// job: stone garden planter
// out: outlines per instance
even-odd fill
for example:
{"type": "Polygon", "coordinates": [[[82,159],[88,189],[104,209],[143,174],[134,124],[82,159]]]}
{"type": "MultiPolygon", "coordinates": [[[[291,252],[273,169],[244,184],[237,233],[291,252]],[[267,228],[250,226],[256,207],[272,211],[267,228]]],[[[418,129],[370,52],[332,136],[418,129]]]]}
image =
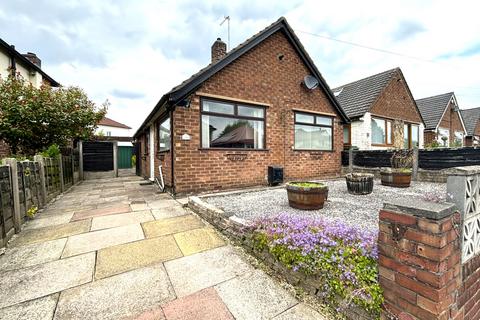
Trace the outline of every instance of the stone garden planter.
{"type": "Polygon", "coordinates": [[[395,169],[388,168],[380,170],[381,178],[381,184],[387,186],[401,188],[406,188],[410,186],[411,182],[411,178],[412,172],[408,169],[395,169]]]}
{"type": "Polygon", "coordinates": [[[324,203],[327,199],[328,195],[328,188],[325,184],[312,182],[289,182],[286,186],[289,204],[291,207],[304,210],[311,210],[320,209],[324,207],[324,203]]]}
{"type": "Polygon", "coordinates": [[[359,195],[366,195],[372,193],[373,189],[374,181],[373,182],[374,175],[367,173],[350,173],[345,176],[346,179],[347,189],[350,194],[359,195]]]}

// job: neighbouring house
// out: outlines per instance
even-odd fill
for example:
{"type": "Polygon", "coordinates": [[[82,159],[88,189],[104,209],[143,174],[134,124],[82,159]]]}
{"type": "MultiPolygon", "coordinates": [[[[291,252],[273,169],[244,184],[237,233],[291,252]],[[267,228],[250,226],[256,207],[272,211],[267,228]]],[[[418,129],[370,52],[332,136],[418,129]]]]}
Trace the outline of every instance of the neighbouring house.
{"type": "Polygon", "coordinates": [[[132,167],[132,156],[134,153],[132,141],[132,128],[124,124],[114,120],[105,116],[98,124],[95,133],[94,141],[101,141],[116,142],[118,147],[117,158],[117,164],[119,169],[124,169],[132,167]]]}
{"type": "Polygon", "coordinates": [[[332,90],[341,106],[352,122],[348,125],[344,125],[343,137],[345,148],[356,147],[362,150],[423,147],[423,138],[424,122],[400,68],[395,68],[375,75],[340,86],[332,90]]]}
{"type": "Polygon", "coordinates": [[[438,144],[443,147],[456,146],[463,146],[466,133],[465,127],[456,98],[453,92],[443,94],[420,99],[416,100],[416,101],[425,123],[424,142],[426,146],[434,144],[438,144]]]}
{"type": "Polygon", "coordinates": [[[480,143],[480,108],[473,108],[471,109],[467,109],[461,110],[461,116],[463,120],[465,125],[466,133],[464,143],[465,141],[465,146],[478,146],[480,143]]]}
{"type": "MultiPolygon", "coordinates": [[[[21,76],[34,86],[38,88],[44,83],[46,83],[53,87],[58,87],[61,85],[41,69],[41,60],[37,57],[35,53],[29,52],[25,54],[22,54],[16,50],[14,46],[7,43],[4,40],[0,39],[0,77],[6,78],[10,75],[21,76]]],[[[10,154],[10,150],[8,144],[0,140],[0,157],[2,157],[10,154]]]]}
{"type": "Polygon", "coordinates": [[[142,176],[152,179],[159,174],[157,166],[162,165],[166,185],[174,193],[188,193],[267,184],[267,166],[282,166],[286,180],[320,177],[339,176],[341,168],[341,152],[343,148],[343,124],[348,122],[348,118],[343,111],[320,73],[284,17],[227,53],[225,43],[218,38],[211,47],[212,59],[210,64],[163,96],[134,135],[141,157],[139,165],[142,176]]]}
{"type": "MultiPolygon", "coordinates": [[[[132,138],[132,128],[122,123],[116,121],[105,116],[98,124],[95,133],[96,136],[103,137],[110,137],[110,139],[119,137],[124,138],[132,138]]],[[[131,146],[131,140],[128,140],[131,146]]],[[[126,139],[121,139],[124,140],[126,139]]]]}

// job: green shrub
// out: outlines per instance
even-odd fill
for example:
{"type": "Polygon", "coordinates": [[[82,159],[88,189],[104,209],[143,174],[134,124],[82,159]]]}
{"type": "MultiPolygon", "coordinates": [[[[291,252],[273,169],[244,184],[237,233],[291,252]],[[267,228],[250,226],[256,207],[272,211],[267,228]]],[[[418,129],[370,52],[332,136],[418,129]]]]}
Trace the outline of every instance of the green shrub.
{"type": "Polygon", "coordinates": [[[57,144],[53,144],[48,147],[48,148],[41,152],[41,154],[43,157],[56,158],[60,156],[61,152],[60,148],[57,144]]]}

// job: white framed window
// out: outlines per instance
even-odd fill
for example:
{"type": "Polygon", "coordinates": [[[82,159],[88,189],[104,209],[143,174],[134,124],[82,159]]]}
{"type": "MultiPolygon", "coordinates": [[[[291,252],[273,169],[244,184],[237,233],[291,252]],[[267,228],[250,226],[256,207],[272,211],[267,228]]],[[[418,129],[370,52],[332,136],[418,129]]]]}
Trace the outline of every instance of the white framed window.
{"type": "Polygon", "coordinates": [[[159,123],[158,128],[158,143],[159,141],[158,150],[161,152],[170,150],[171,142],[170,118],[171,117],[167,117],[159,123]]]}
{"type": "Polygon", "coordinates": [[[295,112],[295,141],[294,146],[296,150],[316,150],[329,151],[333,150],[333,117],[321,116],[312,114],[295,112]]]}
{"type": "Polygon", "coordinates": [[[455,131],[454,136],[454,144],[457,146],[463,146],[464,144],[464,132],[460,131],[455,131]]]}

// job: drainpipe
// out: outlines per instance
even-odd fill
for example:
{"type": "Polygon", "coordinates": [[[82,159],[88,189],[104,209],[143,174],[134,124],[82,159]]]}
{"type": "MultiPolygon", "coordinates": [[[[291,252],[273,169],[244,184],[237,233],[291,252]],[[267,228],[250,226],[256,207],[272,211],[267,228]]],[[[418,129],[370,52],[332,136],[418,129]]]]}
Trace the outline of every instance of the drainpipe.
{"type": "Polygon", "coordinates": [[[174,151],[175,153],[174,146],[174,136],[175,138],[174,129],[174,123],[173,119],[174,113],[174,109],[173,109],[171,110],[170,111],[170,118],[171,138],[171,164],[171,182],[172,194],[176,195],[175,194],[175,185],[174,166],[174,151]]]}

